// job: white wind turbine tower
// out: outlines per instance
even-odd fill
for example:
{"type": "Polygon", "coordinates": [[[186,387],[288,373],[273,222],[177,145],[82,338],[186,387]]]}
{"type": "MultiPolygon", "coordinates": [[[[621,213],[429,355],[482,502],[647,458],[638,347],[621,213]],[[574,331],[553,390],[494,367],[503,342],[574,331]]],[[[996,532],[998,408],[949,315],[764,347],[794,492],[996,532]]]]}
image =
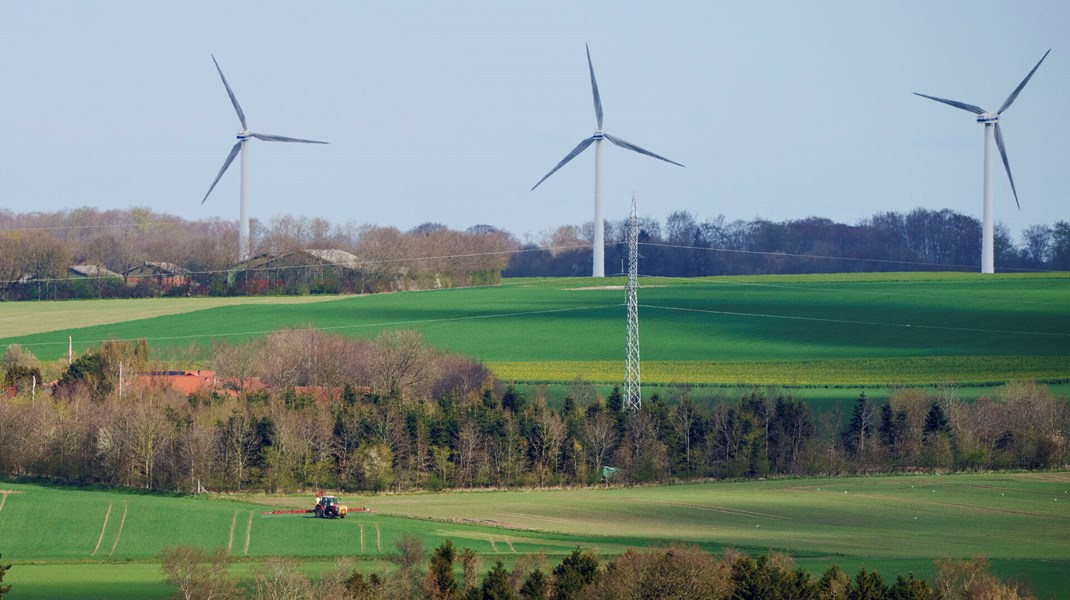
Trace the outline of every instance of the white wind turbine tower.
{"type": "Polygon", "coordinates": [[[587,56],[593,95],[597,129],[592,136],[582,141],[531,189],[532,191],[563,166],[581,153],[591,144],[595,144],[594,234],[593,245],[593,277],[604,277],[604,232],[602,176],[602,141],[606,139],[618,146],[682,167],[683,165],[607,133],[602,128],[603,112],[598,88],[588,46],[587,56]]]}
{"type": "Polygon", "coordinates": [[[1017,87],[1012,92],[997,111],[991,112],[974,105],[917,93],[916,95],[977,114],[977,122],[985,124],[984,167],[983,208],[983,228],[981,273],[994,273],[994,198],[992,145],[994,141],[999,151],[1019,210],[1020,207],[999,123],[999,116],[1009,108],[1051,50],[1050,48],[1017,87]]]}
{"type": "Polygon", "coordinates": [[[327,142],[256,133],[249,131],[244,113],[237,100],[213,54],[213,60],[243,128],[237,135],[238,142],[233,146],[223,165],[202,201],[202,206],[218,182],[237,155],[241,152],[240,205],[239,254],[238,261],[242,262],[248,259],[251,253],[250,226],[247,191],[248,157],[248,143],[251,138],[272,142],[287,142],[323,144],[327,142]]]}

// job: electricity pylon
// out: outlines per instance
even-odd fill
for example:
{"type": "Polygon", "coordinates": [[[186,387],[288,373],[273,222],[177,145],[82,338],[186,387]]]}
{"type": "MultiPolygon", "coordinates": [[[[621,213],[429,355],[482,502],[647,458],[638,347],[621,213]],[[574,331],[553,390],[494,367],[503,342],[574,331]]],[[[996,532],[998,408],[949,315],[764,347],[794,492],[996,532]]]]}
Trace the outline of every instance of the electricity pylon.
{"type": "Polygon", "coordinates": [[[638,235],[639,231],[636,207],[636,198],[633,192],[628,236],[629,244],[629,256],[628,281],[626,289],[627,303],[627,320],[626,369],[623,399],[623,409],[630,411],[638,411],[641,407],[641,380],[637,297],[638,283],[638,235]]]}

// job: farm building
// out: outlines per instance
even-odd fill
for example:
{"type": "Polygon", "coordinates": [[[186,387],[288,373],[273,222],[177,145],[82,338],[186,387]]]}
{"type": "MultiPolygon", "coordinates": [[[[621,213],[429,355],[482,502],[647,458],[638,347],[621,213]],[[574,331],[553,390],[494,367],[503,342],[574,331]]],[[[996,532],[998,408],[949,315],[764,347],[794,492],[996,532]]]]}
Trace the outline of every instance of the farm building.
{"type": "Polygon", "coordinates": [[[123,274],[128,286],[135,286],[141,284],[156,286],[162,293],[173,288],[188,286],[191,280],[189,270],[169,262],[156,262],[146,261],[141,265],[128,270],[123,274]]]}
{"type": "Polygon", "coordinates": [[[356,256],[341,249],[327,249],[323,250],[305,249],[279,254],[261,254],[232,267],[228,272],[228,285],[237,287],[247,294],[282,293],[328,293],[353,292],[359,290],[361,275],[361,260],[356,256]]]}
{"type": "Polygon", "coordinates": [[[100,278],[113,278],[122,279],[122,275],[112,271],[101,265],[87,264],[79,264],[68,266],[68,277],[74,277],[91,278],[95,279],[100,278]]]}

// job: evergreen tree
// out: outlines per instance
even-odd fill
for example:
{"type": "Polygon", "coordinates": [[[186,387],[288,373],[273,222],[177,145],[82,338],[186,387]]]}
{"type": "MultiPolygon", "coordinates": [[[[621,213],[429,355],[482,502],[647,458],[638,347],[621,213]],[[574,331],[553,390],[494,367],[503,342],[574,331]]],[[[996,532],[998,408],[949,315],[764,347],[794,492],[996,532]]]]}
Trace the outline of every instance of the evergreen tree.
{"type": "Polygon", "coordinates": [[[842,435],[844,447],[847,452],[858,457],[864,464],[865,460],[867,440],[872,436],[873,427],[872,422],[874,408],[872,403],[862,392],[856,402],[850,422],[842,435]]]}
{"type": "Polygon", "coordinates": [[[823,574],[817,584],[819,597],[823,600],[845,600],[851,588],[850,577],[837,565],[833,563],[823,574]]]}
{"type": "Polygon", "coordinates": [[[495,565],[487,574],[482,583],[480,599],[485,600],[513,600],[517,598],[510,586],[510,573],[504,568],[503,563],[499,560],[495,565]]]}
{"type": "Polygon", "coordinates": [[[372,596],[382,589],[385,581],[377,574],[372,572],[366,580],[360,572],[354,569],[349,576],[342,580],[342,584],[349,598],[363,598],[372,596]]]}
{"type": "Polygon", "coordinates": [[[848,600],[885,600],[887,597],[887,589],[879,572],[873,571],[868,571],[863,565],[856,577],[855,584],[848,594],[848,600]]]}
{"type": "Polygon", "coordinates": [[[555,600],[567,600],[581,598],[585,587],[594,581],[598,573],[598,560],[593,554],[583,551],[578,547],[553,570],[554,578],[551,597],[555,600]]]}
{"type": "Polygon", "coordinates": [[[503,395],[501,402],[502,407],[516,413],[520,412],[523,408],[525,403],[522,395],[517,392],[514,385],[510,384],[503,395]]]}
{"type": "Polygon", "coordinates": [[[342,394],[342,399],[345,406],[354,406],[357,401],[357,395],[352,385],[349,382],[345,382],[342,394]]]}
{"type": "Polygon", "coordinates": [[[898,575],[894,584],[888,588],[888,592],[887,596],[888,600],[929,600],[935,597],[934,592],[929,584],[924,580],[915,579],[913,572],[905,579],[900,575],[898,575]]]}
{"type": "Polygon", "coordinates": [[[935,433],[950,433],[951,429],[949,421],[943,409],[940,404],[934,402],[930,407],[924,425],[923,432],[926,439],[935,433]]]}
{"type": "Polygon", "coordinates": [[[881,406],[880,421],[878,431],[881,442],[892,454],[896,460],[897,465],[902,464],[902,448],[907,432],[907,413],[903,411],[895,411],[888,402],[881,406]]]}
{"type": "Polygon", "coordinates": [[[615,386],[607,399],[606,404],[607,409],[613,414],[619,414],[623,409],[623,396],[619,385],[615,386]]]}
{"type": "Polygon", "coordinates": [[[523,600],[543,600],[547,597],[549,590],[549,582],[547,576],[539,569],[537,568],[532,571],[524,582],[519,591],[519,597],[523,600]]]}
{"type": "Polygon", "coordinates": [[[433,551],[426,579],[427,590],[432,598],[443,600],[449,600],[459,596],[459,588],[454,571],[454,562],[457,553],[452,541],[447,539],[433,551]]]}

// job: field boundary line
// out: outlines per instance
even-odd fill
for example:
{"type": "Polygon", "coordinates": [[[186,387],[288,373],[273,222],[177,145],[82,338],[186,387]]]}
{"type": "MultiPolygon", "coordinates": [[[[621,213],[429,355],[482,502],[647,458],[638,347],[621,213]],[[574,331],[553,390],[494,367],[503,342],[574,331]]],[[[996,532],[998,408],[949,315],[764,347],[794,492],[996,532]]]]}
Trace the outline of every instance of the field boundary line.
{"type": "Polygon", "coordinates": [[[782,315],[767,313],[756,313],[733,311],[727,311],[641,304],[641,308],[648,309],[734,316],[764,318],[815,322],[897,328],[905,328],[982,333],[1064,337],[1070,337],[1069,333],[1052,332],[1001,330],[969,327],[957,327],[903,323],[894,323],[870,321],[836,319],[795,315],[782,315]]]}
{"type": "Polygon", "coordinates": [[[244,547],[244,554],[248,555],[251,539],[251,532],[253,521],[253,511],[249,511],[249,515],[247,523],[247,527],[246,536],[244,547]]]}
{"type": "Polygon", "coordinates": [[[118,544],[125,524],[125,520],[127,516],[128,506],[128,502],[124,502],[123,512],[118,531],[115,538],[113,545],[109,553],[109,557],[113,554],[116,549],[118,544]]]}
{"type": "Polygon", "coordinates": [[[228,553],[232,551],[234,535],[235,530],[238,511],[236,510],[232,517],[232,521],[230,526],[227,549],[228,553]]]}
{"type": "Polygon", "coordinates": [[[108,507],[100,535],[97,543],[91,555],[91,556],[95,556],[102,542],[106,529],[112,508],[112,503],[109,503],[108,507]]]}

